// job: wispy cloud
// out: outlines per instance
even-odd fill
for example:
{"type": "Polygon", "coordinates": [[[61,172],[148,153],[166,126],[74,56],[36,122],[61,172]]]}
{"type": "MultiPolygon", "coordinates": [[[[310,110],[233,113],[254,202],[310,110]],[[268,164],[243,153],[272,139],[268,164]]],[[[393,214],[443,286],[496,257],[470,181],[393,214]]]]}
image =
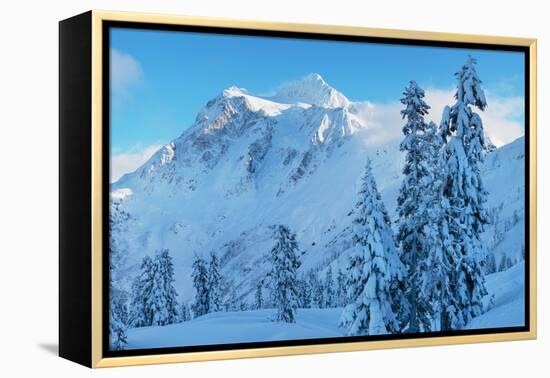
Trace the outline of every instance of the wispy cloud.
{"type": "MultiPolygon", "coordinates": [[[[524,134],[524,104],[523,97],[511,96],[500,96],[493,92],[486,91],[486,96],[488,105],[484,112],[476,110],[482,118],[483,124],[486,131],[492,142],[498,147],[511,142],[524,134]]],[[[431,107],[428,118],[439,124],[444,106],[453,104],[455,89],[440,89],[428,88],[426,91],[426,101],[431,107]]]]}
{"type": "Polygon", "coordinates": [[[379,104],[368,102],[357,102],[353,104],[358,112],[359,118],[363,119],[367,125],[367,129],[364,134],[365,138],[365,143],[369,145],[378,145],[387,143],[402,138],[401,130],[403,122],[400,113],[402,106],[399,102],[393,102],[385,104],[379,104]]]}
{"type": "MultiPolygon", "coordinates": [[[[524,134],[524,103],[522,97],[497,95],[493,92],[486,91],[488,106],[484,112],[477,110],[481,115],[485,129],[491,140],[498,147],[510,143],[524,134]]],[[[400,112],[403,107],[401,103],[396,101],[384,104],[379,104],[367,102],[359,102],[355,104],[361,118],[365,120],[369,130],[365,133],[366,143],[375,145],[392,141],[402,138],[401,129],[403,122],[400,112]]],[[[427,88],[425,101],[432,107],[426,119],[439,125],[444,107],[453,104],[455,89],[427,88]]]]}
{"type": "Polygon", "coordinates": [[[164,144],[155,144],[141,149],[135,148],[130,151],[114,155],[111,157],[110,166],[110,182],[112,183],[116,181],[125,174],[134,171],[147,161],[151,156],[161,148],[164,144]]]}
{"type": "Polygon", "coordinates": [[[112,90],[115,94],[124,98],[128,96],[128,92],[131,87],[142,82],[143,78],[143,71],[141,65],[138,60],[129,54],[114,48],[110,48],[110,55],[111,62],[110,71],[110,82],[112,90]]]}

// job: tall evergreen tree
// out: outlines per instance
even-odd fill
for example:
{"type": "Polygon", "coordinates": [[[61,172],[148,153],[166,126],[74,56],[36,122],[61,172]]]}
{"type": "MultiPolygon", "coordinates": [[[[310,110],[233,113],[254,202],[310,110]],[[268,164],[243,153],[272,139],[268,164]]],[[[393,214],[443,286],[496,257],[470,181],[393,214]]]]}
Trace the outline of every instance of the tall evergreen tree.
{"type": "Polygon", "coordinates": [[[178,322],[178,311],[177,294],[174,285],[174,269],[172,259],[168,249],[162,249],[156,255],[154,261],[154,268],[153,283],[150,294],[147,299],[145,304],[147,309],[152,315],[151,325],[157,325],[162,326],[178,322]]]}
{"type": "Polygon", "coordinates": [[[407,313],[399,315],[404,323],[408,323],[407,331],[413,333],[421,331],[430,331],[431,326],[432,308],[429,299],[422,290],[421,286],[427,272],[428,266],[426,261],[428,257],[426,241],[426,236],[423,231],[427,221],[427,202],[430,198],[429,188],[430,180],[430,173],[427,169],[426,159],[428,159],[424,136],[428,126],[423,117],[428,113],[429,107],[424,100],[425,94],[415,81],[411,81],[403,93],[401,103],[405,106],[401,113],[406,122],[402,129],[404,137],[400,145],[400,150],[406,152],[405,165],[403,169],[404,176],[397,202],[397,212],[399,216],[399,225],[396,238],[400,248],[400,258],[407,271],[406,289],[407,306],[402,307],[407,313]]]}
{"type": "Polygon", "coordinates": [[[225,311],[239,311],[240,309],[240,302],[238,298],[235,289],[231,290],[229,295],[224,305],[225,309],[225,311]]]}
{"type": "Polygon", "coordinates": [[[490,253],[487,259],[487,263],[486,268],[485,270],[486,274],[492,274],[496,272],[497,272],[497,265],[495,255],[492,253],[490,253]]]}
{"type": "Polygon", "coordinates": [[[354,215],[353,226],[353,242],[354,246],[348,262],[347,274],[348,278],[347,286],[350,303],[345,308],[341,316],[340,325],[348,330],[348,335],[367,335],[391,333],[399,331],[399,325],[394,312],[394,306],[399,294],[396,290],[402,284],[404,269],[398,257],[389,217],[376,186],[369,159],[362,179],[357,202],[350,215],[354,215]]]}
{"type": "Polygon", "coordinates": [[[337,307],[344,306],[347,304],[346,301],[346,278],[344,274],[340,268],[339,267],[337,274],[336,282],[337,286],[336,293],[336,302],[337,307]]]}
{"type": "Polygon", "coordinates": [[[307,280],[309,288],[310,296],[310,307],[315,308],[324,308],[324,291],[323,286],[321,282],[318,278],[316,272],[310,270],[307,280]]]}
{"type": "Polygon", "coordinates": [[[432,330],[441,330],[441,325],[445,324],[446,310],[453,302],[452,286],[450,281],[454,249],[453,243],[449,233],[449,222],[447,217],[449,205],[448,201],[443,194],[445,174],[445,162],[440,158],[443,145],[443,140],[435,123],[429,122],[424,135],[424,148],[427,155],[426,168],[430,175],[425,180],[427,184],[426,221],[423,232],[427,249],[427,269],[421,287],[425,297],[429,299],[432,305],[432,330]]]}
{"type": "Polygon", "coordinates": [[[195,289],[195,300],[192,307],[194,318],[207,314],[209,311],[209,307],[210,301],[209,296],[208,275],[208,271],[205,263],[203,259],[199,257],[196,257],[193,264],[192,269],[193,269],[192,274],[193,285],[195,289]]]}
{"type": "Polygon", "coordinates": [[[302,275],[300,279],[299,278],[299,283],[300,291],[299,289],[300,299],[300,307],[303,308],[311,308],[311,304],[312,298],[311,288],[308,281],[307,276],[302,275]]]}
{"type": "Polygon", "coordinates": [[[481,240],[481,235],[488,220],[485,204],[487,195],[481,176],[481,165],[483,161],[485,150],[484,132],[481,117],[474,111],[473,107],[483,111],[487,105],[484,92],[475,68],[476,61],[470,56],[460,71],[455,74],[458,81],[455,105],[444,109],[441,125],[441,135],[446,142],[443,152],[443,157],[446,167],[445,172],[443,193],[449,204],[446,215],[449,225],[449,235],[453,249],[450,258],[452,269],[451,283],[452,299],[447,305],[442,325],[443,329],[459,329],[464,327],[472,318],[481,314],[483,310],[483,297],[488,293],[485,286],[484,267],[486,251],[481,240]]]}
{"type": "Polygon", "coordinates": [[[153,314],[148,304],[148,300],[150,297],[153,287],[154,281],[155,267],[152,259],[148,256],[143,258],[140,268],[140,273],[134,280],[132,284],[132,288],[130,308],[128,321],[131,327],[140,327],[152,325],[153,319],[153,314]]]}
{"type": "Polygon", "coordinates": [[[122,321],[116,312],[111,309],[109,311],[109,341],[111,350],[123,350],[127,342],[126,325],[122,321]]]}
{"type": "Polygon", "coordinates": [[[335,306],[335,297],[334,282],[332,274],[332,268],[330,265],[327,270],[324,285],[324,297],[325,307],[329,308],[335,306]]]}
{"type": "Polygon", "coordinates": [[[209,268],[208,273],[209,295],[209,312],[217,312],[222,311],[223,307],[222,306],[221,280],[221,276],[219,270],[219,263],[216,254],[212,251],[210,258],[209,268]]]}
{"type": "Polygon", "coordinates": [[[256,309],[261,309],[264,307],[263,290],[263,282],[261,281],[260,280],[256,286],[255,297],[255,305],[256,309]]]}
{"type": "Polygon", "coordinates": [[[185,322],[191,320],[191,316],[188,305],[184,302],[182,302],[180,306],[179,314],[179,318],[180,322],[185,322]]]}
{"type": "Polygon", "coordinates": [[[275,320],[290,323],[295,323],[295,311],[299,306],[298,280],[296,272],[300,265],[298,257],[299,248],[294,234],[285,225],[280,225],[276,227],[275,235],[276,243],[272,249],[270,255],[270,259],[272,268],[270,273],[273,301],[277,311],[275,320]]]}
{"type": "Polygon", "coordinates": [[[109,282],[109,342],[112,350],[119,350],[124,349],[124,347],[127,343],[127,336],[126,332],[127,328],[127,320],[126,297],[125,293],[114,286],[112,277],[110,277],[109,282]]]}
{"type": "MultiPolygon", "coordinates": [[[[126,333],[128,322],[128,311],[127,306],[128,296],[126,292],[117,285],[119,273],[119,268],[122,263],[123,258],[127,249],[127,244],[123,242],[120,237],[112,237],[109,244],[109,341],[111,350],[122,350],[127,343],[127,337],[126,333]]],[[[111,202],[111,208],[109,214],[109,225],[112,235],[116,236],[126,231],[124,226],[130,218],[129,213],[121,210],[118,202],[111,202]]]]}

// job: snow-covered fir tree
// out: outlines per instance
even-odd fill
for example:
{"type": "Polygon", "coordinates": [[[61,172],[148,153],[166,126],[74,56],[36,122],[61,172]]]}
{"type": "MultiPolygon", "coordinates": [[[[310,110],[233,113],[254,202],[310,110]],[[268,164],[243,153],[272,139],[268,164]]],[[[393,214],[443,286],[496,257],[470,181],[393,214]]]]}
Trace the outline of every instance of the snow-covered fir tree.
{"type": "Polygon", "coordinates": [[[495,256],[493,253],[490,253],[487,259],[486,269],[485,270],[486,274],[492,274],[496,272],[497,272],[497,264],[495,256]]]}
{"type": "Polygon", "coordinates": [[[334,282],[332,272],[332,268],[333,267],[329,266],[326,273],[324,284],[324,299],[325,307],[329,308],[335,306],[335,295],[334,282]]]}
{"type": "Polygon", "coordinates": [[[349,258],[347,270],[347,291],[350,302],[344,309],[340,321],[340,326],[346,328],[349,335],[369,335],[390,333],[399,331],[399,325],[393,307],[395,301],[399,293],[395,291],[402,285],[404,269],[399,259],[390,220],[377,188],[369,159],[367,163],[358,194],[358,200],[350,215],[354,215],[353,224],[353,246],[349,258]]]}
{"type": "Polygon", "coordinates": [[[257,309],[261,309],[264,307],[263,288],[263,282],[261,281],[260,280],[256,286],[255,295],[255,308],[257,309]]]}
{"type": "Polygon", "coordinates": [[[449,224],[447,216],[448,202],[443,193],[445,173],[445,163],[441,157],[443,142],[436,124],[431,121],[426,127],[423,137],[423,148],[426,154],[425,166],[428,173],[424,180],[425,194],[424,198],[425,206],[425,223],[422,231],[425,238],[424,245],[427,251],[426,267],[423,271],[420,282],[420,288],[424,296],[430,301],[432,309],[431,331],[440,330],[445,318],[446,308],[452,304],[452,290],[450,278],[454,251],[451,238],[449,236],[449,224]]]}
{"type": "Polygon", "coordinates": [[[132,287],[129,317],[128,322],[131,327],[140,327],[152,325],[153,318],[153,314],[148,305],[148,300],[150,297],[154,283],[154,274],[155,267],[152,259],[148,255],[142,259],[139,275],[133,280],[132,287]]]}
{"type": "Polygon", "coordinates": [[[213,251],[210,256],[210,259],[208,271],[209,305],[209,312],[218,312],[223,310],[222,303],[221,279],[221,275],[219,271],[219,261],[215,253],[213,251]]]}
{"type": "Polygon", "coordinates": [[[336,306],[339,307],[347,305],[346,300],[346,278],[344,274],[340,268],[339,268],[337,273],[336,284],[337,289],[336,290],[336,306]]]}
{"type": "Polygon", "coordinates": [[[192,309],[194,318],[207,314],[209,311],[209,307],[210,301],[209,297],[208,274],[208,270],[205,261],[201,258],[197,256],[193,262],[192,271],[192,278],[195,291],[195,300],[192,306],[192,309]]]}
{"type": "Polygon", "coordinates": [[[172,259],[168,249],[162,249],[156,255],[154,259],[154,266],[153,285],[150,293],[146,301],[146,310],[152,314],[152,321],[151,325],[155,325],[162,326],[178,322],[178,312],[177,293],[174,287],[174,269],[172,259]]]}
{"type": "MultiPolygon", "coordinates": [[[[109,341],[111,350],[122,350],[127,343],[127,337],[126,333],[128,322],[128,311],[127,306],[128,296],[127,292],[115,284],[119,275],[119,268],[123,259],[124,251],[126,251],[128,246],[121,238],[116,237],[110,239],[109,248],[109,341]]],[[[130,215],[125,211],[121,210],[118,203],[111,202],[111,210],[109,213],[109,226],[113,235],[120,235],[127,231],[126,222],[130,220],[130,215]]]]}
{"type": "Polygon", "coordinates": [[[191,316],[190,311],[188,305],[184,302],[182,302],[180,306],[179,313],[179,318],[180,322],[185,322],[191,320],[191,316]]]}
{"type": "Polygon", "coordinates": [[[482,111],[487,107],[485,95],[475,68],[476,61],[470,56],[459,72],[455,74],[458,81],[455,104],[444,109],[441,125],[441,135],[446,143],[443,150],[443,157],[445,164],[445,172],[443,193],[448,202],[447,212],[446,216],[449,224],[448,235],[453,250],[449,260],[452,265],[450,283],[453,298],[447,303],[442,322],[442,329],[459,329],[464,327],[472,318],[481,314],[483,310],[483,298],[487,293],[485,285],[484,266],[487,253],[481,240],[481,235],[488,220],[485,204],[487,195],[481,176],[481,166],[485,152],[484,130],[481,118],[472,108],[477,108],[482,111]]]}
{"type": "Polygon", "coordinates": [[[123,350],[127,342],[126,325],[122,321],[118,315],[111,308],[109,311],[109,341],[111,350],[123,350]]]}
{"type": "Polygon", "coordinates": [[[240,301],[234,289],[232,289],[226,300],[224,304],[224,307],[225,311],[239,311],[240,309],[240,301]]]}
{"type": "Polygon", "coordinates": [[[109,279],[109,338],[110,348],[113,350],[119,350],[124,349],[124,347],[127,343],[127,336],[126,332],[127,328],[128,316],[126,305],[126,293],[118,288],[113,283],[112,275],[109,279]]]}
{"type": "Polygon", "coordinates": [[[412,333],[423,331],[430,331],[432,314],[430,300],[421,289],[421,283],[426,277],[428,266],[426,262],[428,255],[428,248],[426,244],[426,237],[423,231],[428,218],[426,213],[430,199],[429,185],[431,181],[426,162],[428,158],[425,144],[424,135],[428,126],[424,118],[430,108],[424,100],[425,95],[424,91],[415,81],[411,81],[405,89],[401,103],[405,106],[401,113],[402,117],[406,122],[402,129],[404,137],[400,145],[400,151],[406,152],[405,163],[403,170],[403,180],[397,200],[397,212],[399,216],[398,231],[396,237],[400,250],[400,258],[407,271],[405,295],[407,299],[407,305],[403,307],[404,313],[399,316],[406,325],[406,331],[412,333]]]}
{"type": "Polygon", "coordinates": [[[271,265],[270,276],[273,302],[276,309],[275,321],[291,323],[295,323],[295,311],[299,306],[299,292],[298,281],[296,272],[300,265],[298,257],[299,248],[295,236],[288,227],[281,225],[277,225],[275,232],[275,238],[276,242],[270,253],[269,258],[271,265]]]}
{"type": "Polygon", "coordinates": [[[500,263],[498,269],[499,272],[502,272],[507,270],[514,266],[515,264],[511,256],[504,254],[501,258],[500,263]]]}
{"type": "Polygon", "coordinates": [[[307,282],[309,287],[310,301],[310,307],[315,308],[324,308],[324,291],[322,283],[318,278],[316,272],[310,271],[307,278],[307,282]]]}
{"type": "Polygon", "coordinates": [[[303,274],[299,280],[299,284],[300,290],[299,289],[300,301],[300,307],[303,308],[311,308],[311,303],[312,299],[311,288],[308,282],[307,276],[304,275],[303,274]]]}

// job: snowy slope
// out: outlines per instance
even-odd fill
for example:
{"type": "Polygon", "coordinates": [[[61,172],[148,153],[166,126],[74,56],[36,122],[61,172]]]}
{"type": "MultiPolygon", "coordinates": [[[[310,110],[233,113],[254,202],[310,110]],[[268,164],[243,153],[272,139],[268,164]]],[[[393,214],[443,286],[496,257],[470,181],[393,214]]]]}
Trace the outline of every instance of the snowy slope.
{"type": "MultiPolygon", "coordinates": [[[[329,264],[339,265],[349,246],[349,212],[355,203],[359,180],[367,158],[371,157],[375,177],[387,208],[393,215],[401,176],[402,155],[398,150],[401,125],[385,125],[396,130],[394,139],[379,141],[370,122],[375,112],[357,112],[357,106],[331,87],[318,75],[312,74],[302,80],[285,86],[273,97],[260,97],[235,87],[228,88],[208,103],[198,114],[195,123],[180,136],[162,148],[141,167],[112,184],[112,210],[115,224],[111,242],[117,247],[119,271],[115,278],[123,288],[128,288],[143,256],[152,254],[160,248],[168,248],[175,261],[177,289],[181,300],[188,301],[194,296],[189,275],[194,254],[206,256],[212,251],[218,252],[227,289],[226,297],[231,294],[250,302],[257,282],[264,277],[268,268],[264,257],[273,245],[272,228],[274,224],[287,224],[296,234],[301,249],[302,271],[325,268],[329,264]]],[[[522,220],[522,186],[511,188],[509,183],[516,180],[521,172],[523,138],[490,154],[485,165],[486,183],[490,191],[490,204],[502,227],[516,210],[522,220]]],[[[521,241],[523,236],[519,222],[502,234],[506,238],[521,241]]],[[[487,230],[486,240],[493,240],[494,225],[487,230]]]]}
{"type": "Polygon", "coordinates": [[[208,314],[187,322],[160,327],[150,327],[136,328],[128,330],[128,343],[125,349],[168,347],[199,345],[256,342],[339,337],[345,336],[345,331],[337,327],[342,308],[334,308],[330,309],[301,309],[297,311],[296,324],[270,321],[276,311],[270,309],[239,312],[224,312],[208,314]]]}
{"type": "Polygon", "coordinates": [[[504,256],[511,257],[514,262],[521,260],[522,247],[526,244],[524,243],[525,213],[524,208],[525,200],[525,155],[524,136],[498,149],[487,156],[482,174],[489,192],[487,207],[491,215],[491,223],[487,228],[484,239],[495,255],[498,264],[504,256]]]}
{"type": "MultiPolygon", "coordinates": [[[[346,336],[345,330],[337,326],[343,309],[341,308],[330,308],[326,309],[298,309],[295,324],[271,321],[276,311],[272,309],[211,313],[186,322],[160,327],[147,327],[128,329],[128,343],[125,349],[169,347],[198,345],[239,343],[338,337],[346,336]]],[[[491,294],[486,303],[493,302],[488,312],[476,318],[466,328],[475,329],[524,326],[524,264],[521,263],[504,272],[488,275],[487,280],[487,288],[491,294]]]]}
{"type": "Polygon", "coordinates": [[[467,327],[469,329],[493,328],[506,327],[524,326],[525,318],[525,300],[524,296],[525,284],[525,270],[524,263],[522,262],[503,272],[492,274],[487,277],[487,289],[491,295],[485,299],[490,310],[478,317],[473,319],[467,327]]]}

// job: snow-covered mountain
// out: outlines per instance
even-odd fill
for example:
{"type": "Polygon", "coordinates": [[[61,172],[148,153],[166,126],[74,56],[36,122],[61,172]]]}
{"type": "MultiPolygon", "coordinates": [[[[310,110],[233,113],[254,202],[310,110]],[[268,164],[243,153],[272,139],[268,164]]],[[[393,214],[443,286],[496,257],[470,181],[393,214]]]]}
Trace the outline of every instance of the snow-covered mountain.
{"type": "MultiPolygon", "coordinates": [[[[394,219],[397,193],[401,182],[402,155],[398,149],[401,125],[384,125],[395,130],[395,138],[383,141],[373,138],[372,118],[374,112],[359,111],[360,105],[352,102],[316,74],[311,74],[303,79],[284,86],[273,96],[257,96],[237,87],[228,88],[206,104],[198,114],[194,124],[156,153],[141,167],[111,185],[111,236],[119,270],[116,279],[123,288],[128,288],[139,267],[141,259],[161,248],[168,248],[174,259],[176,274],[176,287],[182,300],[191,300],[193,293],[189,271],[195,255],[207,256],[212,250],[218,254],[229,295],[251,301],[255,286],[269,271],[265,257],[273,245],[273,225],[286,224],[296,233],[301,251],[301,273],[314,269],[321,271],[331,264],[336,268],[342,262],[349,244],[350,211],[354,205],[360,177],[368,156],[372,159],[373,171],[386,206],[394,219]]],[[[523,185],[524,145],[521,137],[509,145],[499,148],[487,156],[483,175],[490,193],[488,206],[495,223],[488,228],[485,238],[499,259],[504,255],[519,258],[523,239],[523,185]]]]}

